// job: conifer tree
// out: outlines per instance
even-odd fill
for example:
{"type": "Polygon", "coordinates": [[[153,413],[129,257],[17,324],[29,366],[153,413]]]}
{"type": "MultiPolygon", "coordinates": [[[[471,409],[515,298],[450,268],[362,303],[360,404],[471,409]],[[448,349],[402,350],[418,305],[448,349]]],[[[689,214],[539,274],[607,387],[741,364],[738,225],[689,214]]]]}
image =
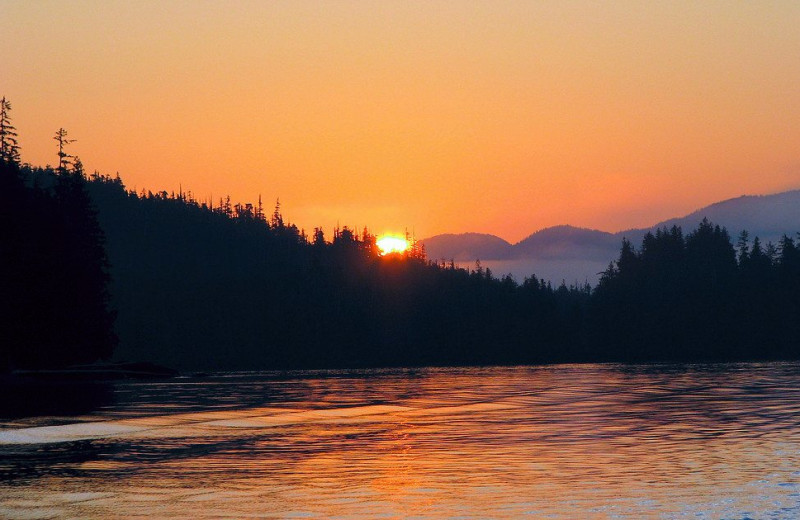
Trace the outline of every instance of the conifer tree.
{"type": "Polygon", "coordinates": [[[284,227],[284,223],[283,218],[280,211],[280,200],[277,198],[275,207],[272,216],[270,220],[270,226],[274,229],[281,229],[284,227]]]}
{"type": "Polygon", "coordinates": [[[65,340],[81,346],[80,350],[65,355],[65,359],[82,362],[108,358],[117,342],[113,327],[115,313],[110,310],[110,296],[108,288],[110,281],[110,267],[105,248],[105,235],[98,222],[96,210],[87,190],[87,182],[81,160],[75,156],[71,169],[67,171],[67,164],[61,165],[61,175],[57,178],[54,193],[58,208],[59,234],[63,237],[62,250],[59,261],[60,268],[69,273],[66,293],[69,297],[71,306],[62,310],[61,316],[68,325],[60,327],[65,340]]]}
{"type": "Polygon", "coordinates": [[[19,164],[20,160],[19,150],[16,129],[11,123],[11,119],[9,113],[11,109],[11,104],[4,96],[0,101],[0,160],[7,163],[19,164]]]}
{"type": "Polygon", "coordinates": [[[326,244],[323,229],[320,227],[315,227],[313,237],[313,245],[319,248],[323,248],[326,244]]]}
{"type": "Polygon", "coordinates": [[[62,127],[54,134],[56,135],[52,138],[58,142],[58,152],[59,162],[58,171],[62,174],[66,173],[67,167],[71,165],[71,161],[70,160],[73,156],[65,152],[66,146],[74,142],[74,139],[68,139],[68,132],[62,127]]]}
{"type": "Polygon", "coordinates": [[[749,241],[749,234],[747,230],[742,230],[738,238],[737,244],[737,248],[738,256],[737,258],[739,265],[746,263],[749,257],[748,245],[749,241]]]}

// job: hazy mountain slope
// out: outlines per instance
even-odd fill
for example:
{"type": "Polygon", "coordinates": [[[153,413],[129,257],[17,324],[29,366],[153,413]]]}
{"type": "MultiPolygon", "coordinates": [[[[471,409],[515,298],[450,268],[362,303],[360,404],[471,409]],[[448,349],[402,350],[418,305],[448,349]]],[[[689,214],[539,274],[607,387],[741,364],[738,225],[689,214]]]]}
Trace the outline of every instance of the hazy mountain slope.
{"type": "Polygon", "coordinates": [[[422,241],[425,247],[428,258],[462,261],[473,261],[484,258],[499,259],[508,259],[512,247],[510,243],[494,235],[475,233],[464,233],[462,234],[444,234],[435,236],[422,241]]]}
{"type": "Polygon", "coordinates": [[[703,218],[725,227],[734,241],[741,230],[746,229],[752,238],[758,236],[762,242],[777,242],[784,233],[794,237],[800,230],[800,189],[771,195],[755,196],[743,196],[711,204],[688,215],[667,220],[648,228],[634,229],[613,233],[564,225],[542,229],[513,245],[493,235],[471,233],[440,235],[423,240],[430,258],[445,258],[470,263],[479,258],[483,265],[491,267],[498,275],[510,273],[520,280],[531,274],[558,282],[562,280],[595,283],[599,274],[617,255],[623,237],[628,238],[637,248],[646,232],[665,227],[680,226],[686,234],[695,229],[703,218]]]}
{"type": "Polygon", "coordinates": [[[555,259],[584,259],[588,256],[605,255],[618,249],[620,238],[611,233],[565,225],[561,225],[543,229],[532,234],[518,243],[513,245],[495,235],[473,233],[437,235],[423,240],[428,257],[432,259],[453,259],[457,261],[494,260],[516,260],[528,258],[555,259]]]}
{"type": "Polygon", "coordinates": [[[584,259],[588,256],[594,256],[615,251],[619,244],[619,239],[611,233],[566,225],[562,225],[543,229],[534,233],[513,246],[513,257],[518,258],[532,257],[537,258],[584,259]]]}
{"type": "Polygon", "coordinates": [[[423,240],[429,259],[453,259],[464,267],[472,267],[476,260],[499,276],[509,274],[519,281],[534,274],[540,278],[558,283],[563,280],[569,283],[596,283],[600,273],[608,266],[608,262],[616,256],[621,238],[610,233],[568,226],[557,226],[538,231],[513,246],[496,236],[471,233],[440,235],[423,240]]]}
{"type": "MultiPolygon", "coordinates": [[[[665,227],[679,226],[686,232],[693,230],[704,217],[710,221],[726,228],[734,241],[742,230],[747,230],[751,239],[758,236],[763,243],[770,241],[777,242],[784,233],[793,236],[800,230],[800,189],[771,195],[755,196],[748,195],[715,203],[682,217],[674,218],[657,224],[650,229],[665,227]]],[[[637,243],[646,232],[646,230],[631,230],[616,234],[621,237],[625,235],[637,243]]]]}

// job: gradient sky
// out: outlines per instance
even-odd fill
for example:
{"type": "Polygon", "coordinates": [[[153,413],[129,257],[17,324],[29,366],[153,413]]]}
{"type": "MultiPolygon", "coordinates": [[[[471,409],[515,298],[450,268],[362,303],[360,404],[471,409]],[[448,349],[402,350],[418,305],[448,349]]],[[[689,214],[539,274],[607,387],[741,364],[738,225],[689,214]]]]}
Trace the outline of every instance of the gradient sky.
{"type": "Polygon", "coordinates": [[[612,231],[649,225],[725,198],[800,188],[800,1],[643,1],[639,2],[451,1],[109,1],[0,1],[0,94],[10,99],[25,161],[39,165],[57,162],[53,132],[63,126],[77,142],[70,147],[90,172],[120,173],[128,188],[176,191],[181,184],[200,200],[230,194],[234,201],[254,201],[260,193],[269,206],[279,196],[285,217],[302,228],[367,225],[375,232],[413,230],[419,238],[445,232],[486,231],[514,242],[543,227],[566,223],[612,231]]]}

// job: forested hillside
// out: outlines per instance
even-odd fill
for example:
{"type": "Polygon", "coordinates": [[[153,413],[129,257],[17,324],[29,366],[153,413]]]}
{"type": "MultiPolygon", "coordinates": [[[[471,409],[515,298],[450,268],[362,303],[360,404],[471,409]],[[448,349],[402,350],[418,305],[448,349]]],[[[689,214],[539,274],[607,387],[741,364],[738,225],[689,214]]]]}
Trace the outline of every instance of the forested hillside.
{"type": "Polygon", "coordinates": [[[59,163],[57,168],[20,165],[16,135],[7,116],[8,103],[3,98],[0,119],[0,322],[0,370],[62,366],[111,357],[119,360],[156,362],[184,370],[206,370],[540,363],[598,361],[726,361],[752,359],[797,359],[800,353],[800,250],[792,237],[784,235],[776,246],[741,233],[734,246],[726,230],[705,220],[686,236],[678,225],[644,235],[640,248],[623,239],[618,260],[607,267],[597,286],[553,286],[531,274],[521,284],[476,265],[472,270],[426,260],[423,248],[415,244],[402,254],[379,255],[374,234],[342,227],[328,241],[319,228],[307,233],[284,221],[278,204],[266,213],[261,203],[243,204],[199,202],[189,194],[127,190],[119,176],[86,175],[80,161],[66,153],[67,131],[56,131],[59,163]]]}
{"type": "Polygon", "coordinates": [[[127,192],[119,179],[97,176],[88,184],[109,237],[108,250],[114,269],[114,291],[119,310],[120,357],[152,359],[175,366],[245,368],[560,362],[573,361],[718,360],[792,358],[798,355],[800,300],[800,255],[793,239],[787,236],[774,248],[742,234],[735,247],[725,230],[706,221],[686,236],[678,226],[647,234],[638,248],[624,240],[619,258],[602,276],[598,286],[552,286],[532,276],[520,284],[480,268],[467,270],[429,262],[416,249],[403,256],[379,257],[371,233],[339,229],[329,243],[319,230],[309,236],[283,221],[278,207],[267,216],[258,204],[230,206],[225,200],[213,209],[181,194],[127,192]]]}
{"type": "MultiPolygon", "coordinates": [[[[568,344],[567,330],[557,338],[541,329],[558,311],[554,291],[532,280],[522,291],[510,280],[497,280],[484,270],[470,272],[456,267],[431,264],[413,247],[404,255],[379,256],[373,234],[341,228],[328,241],[318,229],[309,236],[284,221],[277,207],[267,215],[259,205],[231,205],[226,201],[212,208],[181,194],[126,192],[120,180],[96,176],[90,183],[90,192],[98,207],[101,223],[108,235],[108,252],[113,268],[113,291],[119,312],[118,330],[122,339],[117,358],[146,359],[184,368],[263,368],[532,362],[543,360],[544,341],[568,344]],[[529,299],[536,308],[520,305],[519,298],[529,299]]],[[[585,293],[575,290],[578,300],[585,293]]]]}
{"type": "Polygon", "coordinates": [[[113,328],[114,313],[109,309],[108,266],[103,246],[104,238],[85,188],[85,179],[79,170],[51,172],[51,183],[43,187],[31,183],[31,169],[21,169],[13,162],[0,160],[0,292],[0,372],[16,368],[54,368],[109,358],[117,341],[113,328]]]}
{"type": "Polygon", "coordinates": [[[127,191],[119,178],[48,169],[3,167],[4,208],[3,267],[5,290],[5,336],[14,338],[5,354],[5,366],[56,366],[108,356],[116,338],[109,331],[112,314],[105,310],[105,260],[100,247],[104,230],[112,278],[110,289],[120,343],[114,356],[122,360],[148,360],[187,370],[574,362],[587,361],[677,361],[797,358],[800,353],[800,253],[792,237],[784,237],[777,247],[766,247],[742,234],[735,247],[725,230],[705,221],[686,236],[678,226],[646,235],[639,249],[624,240],[618,260],[608,267],[597,287],[554,287],[532,276],[520,284],[481,268],[469,270],[428,262],[416,248],[403,255],[378,256],[373,235],[342,228],[328,242],[318,229],[310,237],[282,219],[278,207],[267,216],[258,205],[206,206],[186,195],[127,191]],[[69,208],[89,217],[96,204],[100,227],[68,214],[69,208]]]}

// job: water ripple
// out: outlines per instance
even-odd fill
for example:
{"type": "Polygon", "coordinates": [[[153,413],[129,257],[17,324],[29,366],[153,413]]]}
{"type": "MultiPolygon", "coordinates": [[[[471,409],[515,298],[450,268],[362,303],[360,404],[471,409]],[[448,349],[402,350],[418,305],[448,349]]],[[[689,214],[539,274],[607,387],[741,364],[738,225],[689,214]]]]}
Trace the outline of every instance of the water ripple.
{"type": "Polygon", "coordinates": [[[122,383],[114,387],[115,401],[83,416],[6,419],[0,429],[0,518],[121,517],[258,518],[517,518],[521,516],[568,518],[668,518],[690,516],[705,518],[786,518],[800,514],[800,365],[788,363],[724,365],[576,366],[229,374],[202,380],[122,383]]]}

